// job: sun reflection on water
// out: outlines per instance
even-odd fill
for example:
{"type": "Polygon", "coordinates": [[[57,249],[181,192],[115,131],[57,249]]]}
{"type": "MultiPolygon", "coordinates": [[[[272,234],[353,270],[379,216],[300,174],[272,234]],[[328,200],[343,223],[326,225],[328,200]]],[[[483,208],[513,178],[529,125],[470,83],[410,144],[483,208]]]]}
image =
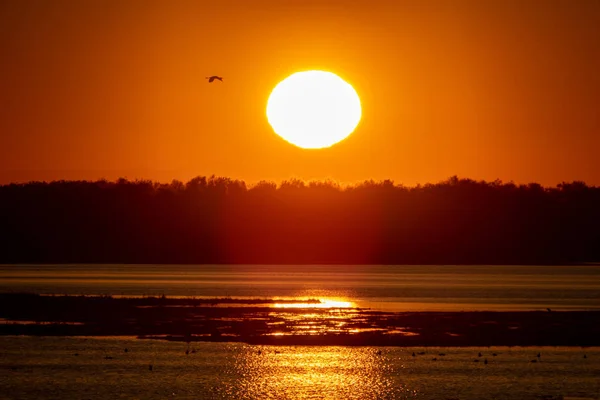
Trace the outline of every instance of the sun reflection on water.
{"type": "Polygon", "coordinates": [[[277,320],[267,323],[271,331],[263,334],[266,336],[309,336],[313,335],[349,333],[346,325],[362,311],[355,303],[343,297],[316,297],[296,297],[293,301],[276,301],[273,305],[273,311],[268,315],[277,320]]]}
{"type": "Polygon", "coordinates": [[[314,302],[310,301],[298,303],[275,303],[273,306],[276,308],[334,308],[354,308],[355,306],[354,302],[329,299],[319,299],[318,302],[314,302]]]}
{"type": "Polygon", "coordinates": [[[334,399],[379,399],[386,398],[403,399],[416,397],[417,392],[393,380],[393,376],[400,372],[386,354],[369,347],[323,347],[291,346],[287,347],[275,346],[248,346],[238,359],[236,365],[237,374],[241,377],[237,388],[240,392],[231,394],[243,398],[301,399],[305,398],[334,399]]]}

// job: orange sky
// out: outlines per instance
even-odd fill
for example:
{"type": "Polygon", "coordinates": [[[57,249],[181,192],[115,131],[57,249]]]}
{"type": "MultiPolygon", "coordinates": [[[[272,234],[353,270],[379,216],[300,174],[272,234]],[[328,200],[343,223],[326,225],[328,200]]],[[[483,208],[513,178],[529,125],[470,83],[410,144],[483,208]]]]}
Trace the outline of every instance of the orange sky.
{"type": "Polygon", "coordinates": [[[600,0],[386,1],[248,0],[174,1],[140,0],[7,0],[0,3],[0,183],[31,180],[145,178],[164,181],[216,174],[254,182],[261,180],[332,178],[344,182],[387,178],[410,185],[441,180],[453,175],[478,179],[556,184],[562,181],[583,180],[593,185],[600,183],[600,0]],[[337,73],[353,85],[363,100],[363,120],[353,135],[328,150],[301,150],[274,135],[266,120],[265,107],[270,90],[287,75],[305,69],[324,69],[337,73]],[[214,74],[225,76],[225,83],[208,84],[203,77],[214,74]]]}

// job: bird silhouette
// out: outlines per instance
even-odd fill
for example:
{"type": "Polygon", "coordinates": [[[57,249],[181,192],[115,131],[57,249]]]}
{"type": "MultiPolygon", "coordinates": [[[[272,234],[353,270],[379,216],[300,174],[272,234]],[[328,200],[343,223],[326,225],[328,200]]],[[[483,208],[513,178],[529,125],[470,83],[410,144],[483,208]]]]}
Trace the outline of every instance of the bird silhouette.
{"type": "Polygon", "coordinates": [[[207,80],[208,78],[208,82],[211,83],[216,80],[220,80],[219,81],[223,82],[223,77],[217,76],[216,75],[214,76],[206,77],[207,80]]]}

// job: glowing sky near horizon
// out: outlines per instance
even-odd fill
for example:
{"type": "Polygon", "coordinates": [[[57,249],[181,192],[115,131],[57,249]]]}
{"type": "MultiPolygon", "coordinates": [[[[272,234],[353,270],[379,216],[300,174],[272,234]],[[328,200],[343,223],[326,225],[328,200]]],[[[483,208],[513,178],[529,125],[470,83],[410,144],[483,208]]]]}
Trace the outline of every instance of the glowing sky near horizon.
{"type": "Polygon", "coordinates": [[[184,0],[169,2],[135,0],[124,2],[57,0],[52,2],[7,0],[0,5],[0,169],[0,183],[35,180],[140,178],[167,181],[214,174],[255,182],[263,179],[279,181],[293,177],[354,182],[366,179],[391,179],[408,185],[439,181],[453,175],[477,179],[540,183],[550,185],[575,180],[600,185],[600,39],[600,1],[442,1],[350,0],[281,2],[276,0],[202,2],[184,0]],[[352,84],[361,97],[362,121],[351,136],[325,151],[313,152],[294,147],[274,135],[265,117],[265,105],[274,85],[295,72],[312,69],[334,71],[352,84]],[[203,77],[217,74],[226,80],[209,85],[203,77]]]}

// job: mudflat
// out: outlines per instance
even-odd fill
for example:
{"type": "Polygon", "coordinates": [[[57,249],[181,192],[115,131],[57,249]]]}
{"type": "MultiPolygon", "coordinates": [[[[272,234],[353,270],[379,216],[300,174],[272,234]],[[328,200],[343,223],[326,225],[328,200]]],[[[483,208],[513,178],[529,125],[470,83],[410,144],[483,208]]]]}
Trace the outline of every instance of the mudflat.
{"type": "Polygon", "coordinates": [[[146,339],[157,339],[190,342],[198,341],[215,342],[242,342],[256,344],[293,345],[445,346],[600,346],[600,311],[480,311],[458,312],[385,312],[369,309],[326,305],[315,299],[302,300],[217,298],[206,299],[157,297],[118,298],[107,296],[45,296],[33,294],[6,293],[0,295],[0,335],[77,336],[116,336],[131,335],[146,339]]]}

